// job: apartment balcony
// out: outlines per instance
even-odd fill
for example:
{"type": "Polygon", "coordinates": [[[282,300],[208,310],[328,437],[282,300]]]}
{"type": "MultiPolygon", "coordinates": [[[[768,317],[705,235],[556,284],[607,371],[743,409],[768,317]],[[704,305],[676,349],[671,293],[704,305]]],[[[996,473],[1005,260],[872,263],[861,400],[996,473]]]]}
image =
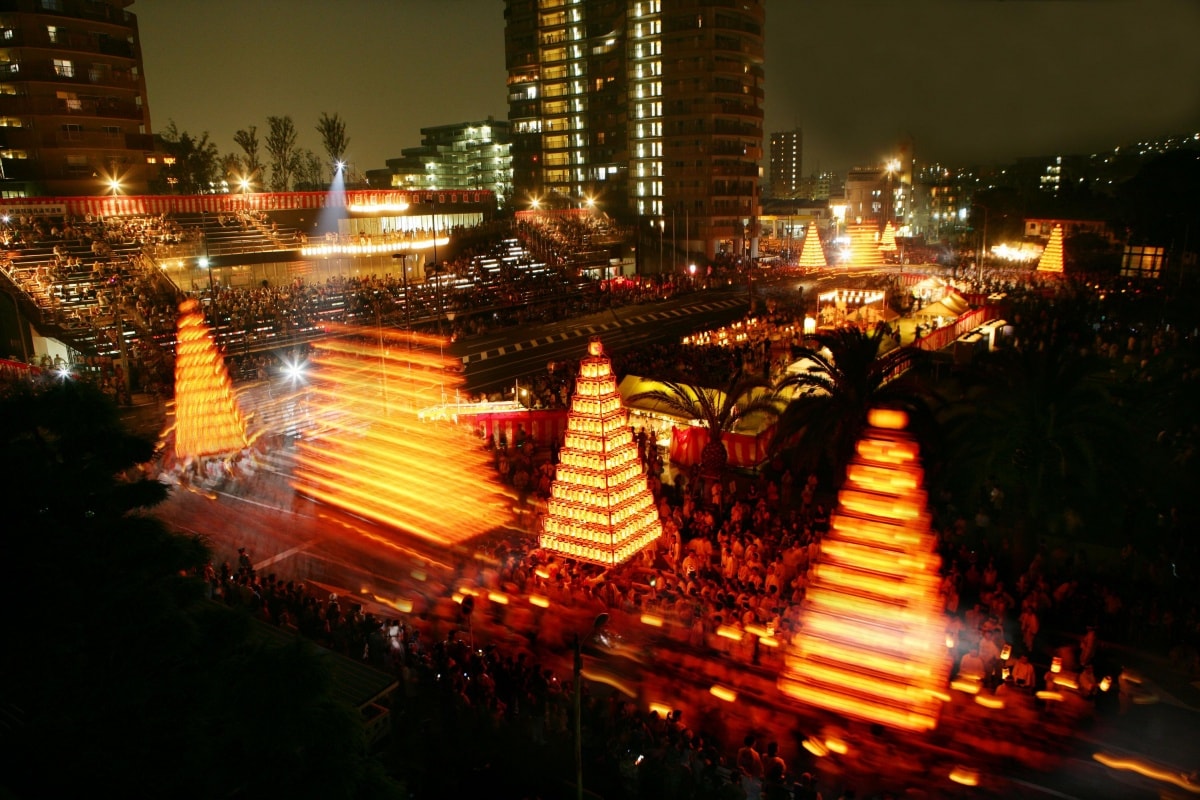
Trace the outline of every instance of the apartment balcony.
{"type": "Polygon", "coordinates": [[[145,116],[144,110],[135,103],[104,99],[92,100],[61,100],[56,97],[32,97],[25,95],[0,95],[0,116],[13,116],[27,114],[46,116],[62,116],[70,118],[90,117],[135,120],[144,120],[145,116]]]}

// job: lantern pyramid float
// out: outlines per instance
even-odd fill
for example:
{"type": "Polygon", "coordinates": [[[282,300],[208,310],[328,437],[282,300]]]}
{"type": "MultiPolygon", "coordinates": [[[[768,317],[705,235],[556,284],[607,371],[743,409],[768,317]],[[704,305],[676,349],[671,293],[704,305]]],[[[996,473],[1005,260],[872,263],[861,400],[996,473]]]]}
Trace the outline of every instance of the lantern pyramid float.
{"type": "Polygon", "coordinates": [[[448,420],[423,420],[417,411],[440,402],[441,392],[453,390],[462,379],[446,370],[449,360],[442,355],[436,337],[330,326],[339,335],[314,343],[312,381],[304,391],[316,429],[299,443],[293,487],[302,494],[367,519],[441,545],[451,545],[485,532],[511,503],[503,503],[497,484],[486,477],[494,473],[484,451],[468,432],[448,420]]]}
{"type": "Polygon", "coordinates": [[[897,252],[898,248],[896,241],[895,229],[890,219],[886,224],[881,236],[879,243],[879,250],[883,253],[888,254],[897,252]]]}
{"type": "Polygon", "coordinates": [[[875,223],[850,224],[846,227],[850,238],[850,257],[849,264],[855,267],[869,267],[884,266],[884,261],[877,240],[878,230],[875,223]]]}
{"type": "Polygon", "coordinates": [[[812,267],[821,268],[826,267],[827,263],[820,239],[816,224],[809,223],[799,258],[798,265],[802,267],[812,267]]]}
{"type": "Polygon", "coordinates": [[[576,560],[611,566],[625,562],[661,536],[662,528],[657,509],[641,466],[638,450],[609,360],[598,340],[589,342],[589,356],[582,360],[568,417],[568,424],[539,543],[542,548],[561,553],[576,560]]]}
{"type": "Polygon", "coordinates": [[[1056,224],[1052,229],[1050,238],[1038,262],[1037,271],[1042,272],[1062,273],[1064,269],[1063,248],[1063,235],[1061,225],[1056,224]]]}
{"type": "Polygon", "coordinates": [[[201,457],[235,453],[247,446],[246,421],[238,406],[229,374],[196,299],[187,299],[179,306],[175,368],[175,405],[174,450],[177,458],[201,457]]]}
{"type": "Polygon", "coordinates": [[[801,631],[792,640],[779,681],[779,690],[805,703],[865,721],[913,731],[933,730],[952,663],[945,644],[944,606],[938,590],[940,558],[936,554],[915,440],[904,431],[908,421],[902,411],[871,410],[868,429],[857,445],[828,535],[821,542],[819,555],[809,574],[809,586],[801,612],[801,631]]]}

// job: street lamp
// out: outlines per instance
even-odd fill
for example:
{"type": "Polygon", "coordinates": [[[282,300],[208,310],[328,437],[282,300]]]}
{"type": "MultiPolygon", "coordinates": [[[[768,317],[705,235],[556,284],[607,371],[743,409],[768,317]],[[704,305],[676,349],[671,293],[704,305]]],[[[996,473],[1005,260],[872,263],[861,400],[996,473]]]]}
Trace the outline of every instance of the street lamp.
{"type": "Polygon", "coordinates": [[[575,718],[574,735],[577,796],[577,800],[584,800],[582,752],[581,700],[582,692],[582,670],[583,664],[582,649],[583,645],[597,634],[607,622],[610,616],[606,613],[602,612],[596,616],[590,632],[582,639],[577,633],[574,638],[574,714],[575,718]]]}

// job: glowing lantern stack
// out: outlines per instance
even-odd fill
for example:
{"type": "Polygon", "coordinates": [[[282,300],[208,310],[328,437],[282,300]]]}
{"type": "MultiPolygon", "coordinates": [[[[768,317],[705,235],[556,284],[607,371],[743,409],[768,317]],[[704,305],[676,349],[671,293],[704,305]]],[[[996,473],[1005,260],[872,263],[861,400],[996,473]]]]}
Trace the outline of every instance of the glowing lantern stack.
{"type": "Polygon", "coordinates": [[[589,356],[581,361],[564,440],[540,539],[540,546],[578,560],[612,567],[631,558],[662,535],[661,522],[640,463],[638,451],[612,368],[598,339],[589,343],[589,356]]]}
{"type": "Polygon", "coordinates": [[[850,239],[850,265],[857,267],[873,267],[884,266],[884,262],[877,239],[878,230],[874,223],[848,225],[847,229],[850,239]]]}
{"type": "Polygon", "coordinates": [[[879,250],[883,253],[888,254],[897,252],[898,248],[896,241],[895,230],[891,221],[887,221],[879,242],[879,250]]]}
{"type": "Polygon", "coordinates": [[[235,453],[247,446],[246,421],[237,405],[232,383],[223,359],[211,335],[198,302],[194,298],[181,302],[178,323],[175,368],[175,407],[174,450],[177,458],[200,457],[235,453]]]}
{"type": "Polygon", "coordinates": [[[422,421],[417,410],[438,403],[443,392],[453,392],[461,378],[446,371],[450,360],[442,355],[436,337],[339,328],[339,336],[314,343],[312,383],[304,392],[317,428],[300,443],[293,486],[298,492],[355,515],[444,546],[467,540],[495,526],[512,503],[503,503],[497,483],[488,477],[495,473],[479,441],[450,421],[422,421]]]}
{"type": "Polygon", "coordinates": [[[827,263],[818,232],[815,224],[810,224],[806,233],[798,263],[799,266],[821,268],[826,267],[827,263]]]}
{"type": "Polygon", "coordinates": [[[1062,273],[1064,269],[1063,248],[1063,235],[1061,225],[1055,225],[1052,230],[1050,238],[1038,262],[1037,271],[1041,272],[1062,273]]]}
{"type": "Polygon", "coordinates": [[[904,430],[908,422],[903,412],[876,409],[870,413],[868,430],[859,443],[838,500],[838,507],[809,576],[809,586],[802,610],[801,632],[793,638],[779,682],[780,691],[805,703],[865,721],[911,731],[931,730],[936,727],[941,695],[948,681],[951,662],[945,643],[945,623],[938,589],[940,560],[930,528],[917,444],[904,430]]]}

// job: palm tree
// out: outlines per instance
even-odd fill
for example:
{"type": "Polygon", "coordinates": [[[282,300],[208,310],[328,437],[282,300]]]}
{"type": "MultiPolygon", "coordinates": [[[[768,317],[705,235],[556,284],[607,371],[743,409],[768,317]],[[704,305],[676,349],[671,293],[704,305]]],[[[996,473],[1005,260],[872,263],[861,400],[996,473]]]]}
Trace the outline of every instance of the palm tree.
{"type": "Polygon", "coordinates": [[[794,464],[802,469],[827,469],[833,485],[837,485],[864,429],[869,410],[878,405],[908,410],[915,426],[929,419],[927,394],[907,368],[920,353],[907,349],[893,349],[881,355],[880,349],[892,330],[883,323],[869,332],[850,326],[819,332],[811,337],[814,344],[801,349],[796,355],[809,363],[805,370],[785,376],[776,386],[776,394],[787,402],[780,417],[773,445],[774,452],[790,455],[794,464]]]}
{"type": "Polygon", "coordinates": [[[756,413],[778,414],[779,404],[768,391],[770,383],[759,377],[739,371],[732,375],[723,390],[710,388],[686,381],[663,381],[660,388],[637,393],[629,397],[629,403],[652,399],[678,416],[703,423],[707,429],[708,440],[701,452],[701,477],[716,480],[724,476],[728,467],[728,457],[723,438],[740,421],[756,413]]]}

